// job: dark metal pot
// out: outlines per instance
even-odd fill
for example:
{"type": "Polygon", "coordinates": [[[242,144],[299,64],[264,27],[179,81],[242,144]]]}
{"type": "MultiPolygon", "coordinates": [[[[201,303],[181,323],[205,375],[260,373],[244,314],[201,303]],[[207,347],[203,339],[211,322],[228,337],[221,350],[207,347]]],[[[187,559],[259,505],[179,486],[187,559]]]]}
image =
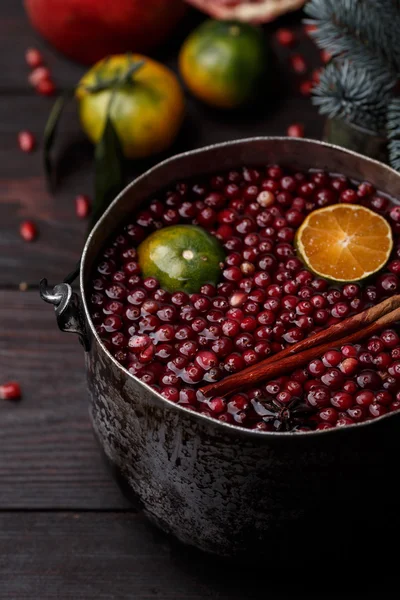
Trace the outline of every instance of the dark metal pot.
{"type": "Polygon", "coordinates": [[[311,140],[266,137],[224,143],[179,155],[163,162],[135,180],[117,197],[89,236],[81,260],[80,285],[81,301],[66,282],[51,290],[42,285],[43,299],[55,304],[59,325],[64,330],[78,333],[84,346],[90,401],[90,415],[95,433],[123,488],[153,522],[185,543],[222,556],[258,559],[272,555],[288,557],[303,554],[309,540],[318,540],[318,549],[323,552],[322,538],[328,538],[330,547],[336,542],[349,544],[349,533],[371,537],[378,513],[379,530],[389,522],[392,529],[398,521],[397,473],[400,454],[400,414],[391,414],[367,423],[339,429],[309,433],[262,433],[219,422],[169,402],[118,364],[101,343],[90,320],[86,292],[92,268],[106,240],[125,219],[150,196],[179,179],[247,165],[275,163],[306,169],[310,167],[343,173],[354,180],[367,180],[393,197],[400,197],[400,175],[383,164],[337,147],[311,140]]]}

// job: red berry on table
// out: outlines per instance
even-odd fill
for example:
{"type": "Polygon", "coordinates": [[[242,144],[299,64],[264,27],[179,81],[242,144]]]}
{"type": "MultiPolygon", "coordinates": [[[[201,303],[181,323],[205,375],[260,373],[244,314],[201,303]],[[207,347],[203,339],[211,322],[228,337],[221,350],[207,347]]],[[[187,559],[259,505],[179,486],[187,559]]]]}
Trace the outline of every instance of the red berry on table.
{"type": "Polygon", "coordinates": [[[41,95],[47,96],[51,96],[55,94],[56,88],[54,82],[50,79],[45,79],[41,81],[40,81],[36,87],[36,91],[41,95]]]}
{"type": "Polygon", "coordinates": [[[291,125],[290,125],[287,130],[287,135],[290,137],[300,138],[304,137],[304,125],[300,123],[296,123],[291,125]]]}
{"type": "Polygon", "coordinates": [[[21,392],[20,385],[16,382],[8,382],[0,385],[0,400],[17,400],[21,398],[21,392]]]}
{"type": "Polygon", "coordinates": [[[310,24],[306,24],[304,27],[305,32],[308,34],[309,34],[317,30],[317,26],[315,25],[310,24]]]}
{"type": "Polygon", "coordinates": [[[36,141],[35,136],[29,131],[25,130],[18,133],[18,143],[19,147],[23,152],[27,152],[27,153],[31,152],[35,149],[36,145],[36,141]]]}
{"type": "Polygon", "coordinates": [[[38,234],[36,225],[31,221],[25,221],[21,223],[20,228],[20,234],[23,239],[28,242],[32,242],[36,239],[38,234]]]}
{"type": "Polygon", "coordinates": [[[321,59],[324,63],[328,63],[331,60],[332,56],[327,50],[322,50],[320,54],[321,58],[321,59]]]}
{"type": "Polygon", "coordinates": [[[41,66],[43,63],[43,58],[41,53],[38,49],[34,48],[28,48],[25,54],[25,58],[26,62],[29,67],[34,68],[41,66]]]}
{"type": "Polygon", "coordinates": [[[293,54],[290,59],[291,66],[294,72],[298,74],[304,74],[307,70],[307,66],[305,61],[302,55],[298,54],[293,54]]]}
{"type": "Polygon", "coordinates": [[[84,219],[88,216],[91,210],[91,203],[90,199],[87,195],[81,194],[80,194],[76,196],[75,201],[75,206],[76,214],[79,218],[84,219]]]}
{"type": "Polygon", "coordinates": [[[319,69],[314,69],[312,73],[312,79],[314,83],[319,83],[320,79],[320,77],[322,69],[321,68],[319,69]]]}
{"type": "Polygon", "coordinates": [[[310,96],[312,89],[314,85],[314,82],[310,80],[306,80],[300,83],[300,93],[305,96],[310,96]]]}
{"type": "Polygon", "coordinates": [[[37,87],[42,81],[49,80],[51,79],[51,75],[50,71],[47,67],[41,66],[36,68],[29,74],[28,79],[29,83],[34,87],[37,87]]]}
{"type": "Polygon", "coordinates": [[[297,40],[295,35],[291,30],[283,28],[280,28],[276,33],[276,38],[279,44],[283,46],[290,47],[291,47],[295,44],[297,40]]]}

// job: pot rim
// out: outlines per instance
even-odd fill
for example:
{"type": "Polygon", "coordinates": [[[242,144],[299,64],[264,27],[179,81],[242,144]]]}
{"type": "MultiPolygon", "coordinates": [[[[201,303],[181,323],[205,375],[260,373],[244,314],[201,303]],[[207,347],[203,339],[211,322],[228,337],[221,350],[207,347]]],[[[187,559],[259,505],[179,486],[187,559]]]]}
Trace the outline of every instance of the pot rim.
{"type": "Polygon", "coordinates": [[[272,142],[289,141],[294,145],[298,144],[322,146],[349,155],[354,156],[365,162],[377,165],[385,171],[398,177],[400,183],[400,174],[389,166],[377,160],[362,155],[358,153],[333,144],[308,138],[291,138],[287,136],[257,136],[253,137],[238,139],[212,144],[174,155],[156,164],[130,182],[114,199],[93,228],[87,238],[82,254],[79,282],[81,295],[86,319],[89,325],[92,334],[101,348],[112,362],[128,376],[148,391],[154,394],[167,406],[180,412],[189,413],[195,418],[218,427],[245,435],[251,438],[258,437],[263,440],[282,438],[293,438],[313,436],[325,436],[338,435],[344,431],[372,427],[377,423],[395,417],[399,417],[400,412],[392,412],[372,420],[347,425],[343,428],[339,427],[333,427],[327,430],[276,432],[266,432],[246,428],[239,425],[222,422],[209,416],[188,409],[167,399],[147,384],[143,382],[130,372],[114,358],[104,345],[95,329],[87,306],[84,288],[84,265],[89,248],[96,231],[126,192],[138,182],[154,173],[159,167],[168,165],[184,157],[197,155],[213,149],[228,147],[238,144],[256,142],[272,142]]]}

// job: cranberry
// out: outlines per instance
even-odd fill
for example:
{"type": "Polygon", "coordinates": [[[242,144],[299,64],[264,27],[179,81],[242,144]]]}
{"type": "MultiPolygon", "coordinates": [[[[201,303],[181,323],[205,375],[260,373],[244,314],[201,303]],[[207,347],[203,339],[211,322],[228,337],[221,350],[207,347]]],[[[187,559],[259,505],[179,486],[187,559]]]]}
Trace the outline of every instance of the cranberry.
{"type": "Polygon", "coordinates": [[[337,392],[332,396],[331,400],[331,404],[336,408],[337,408],[342,411],[346,410],[351,408],[353,404],[353,398],[351,394],[344,392],[337,392]]]}
{"type": "Polygon", "coordinates": [[[394,294],[398,292],[400,288],[400,280],[396,275],[392,273],[388,273],[383,275],[378,278],[377,283],[377,289],[383,296],[390,295],[394,294]]]}
{"type": "Polygon", "coordinates": [[[374,357],[374,364],[380,369],[384,369],[388,367],[392,362],[392,359],[390,355],[384,352],[381,352],[374,357]]]}
{"type": "Polygon", "coordinates": [[[321,420],[321,421],[326,422],[332,425],[336,424],[338,418],[338,414],[336,409],[328,406],[319,411],[318,415],[321,420]]]}
{"type": "Polygon", "coordinates": [[[394,361],[388,369],[388,373],[393,377],[396,379],[400,379],[400,361],[394,361]]]}
{"type": "Polygon", "coordinates": [[[321,377],[321,382],[328,387],[334,389],[338,389],[342,386],[344,379],[343,374],[336,368],[329,368],[321,377]]]}
{"type": "Polygon", "coordinates": [[[336,367],[341,362],[342,358],[342,353],[336,350],[331,350],[329,351],[328,351],[323,355],[322,360],[323,364],[327,367],[336,367]]]}
{"type": "Polygon", "coordinates": [[[358,197],[356,191],[352,189],[348,188],[348,189],[343,190],[341,194],[340,195],[340,202],[347,203],[357,203],[358,201],[358,197]]]}
{"type": "Polygon", "coordinates": [[[357,377],[357,383],[361,389],[366,389],[364,388],[375,390],[380,388],[382,383],[380,376],[374,371],[370,370],[363,370],[357,377]]]}
{"type": "Polygon", "coordinates": [[[239,371],[243,369],[245,365],[245,363],[241,355],[237,353],[232,353],[226,358],[224,362],[224,369],[230,373],[234,373],[239,371]]]}
{"type": "Polygon", "coordinates": [[[395,223],[400,223],[400,206],[395,206],[390,210],[389,215],[390,219],[395,223]]]}
{"type": "Polygon", "coordinates": [[[373,210],[379,213],[385,212],[387,208],[389,203],[388,199],[381,196],[373,196],[370,201],[370,205],[373,210]]]}
{"type": "Polygon", "coordinates": [[[272,192],[267,190],[263,190],[258,194],[257,199],[257,203],[263,208],[267,208],[273,205],[275,201],[275,197],[273,193],[272,192]]]}
{"type": "Polygon", "coordinates": [[[334,304],[331,310],[331,313],[332,317],[339,319],[343,319],[350,315],[351,310],[350,306],[345,302],[339,302],[335,304],[334,304]]]}
{"type": "Polygon", "coordinates": [[[393,330],[388,329],[388,330],[383,331],[380,336],[380,338],[384,344],[386,348],[387,348],[391,349],[400,344],[400,339],[396,332],[393,330]]]}
{"type": "Polygon", "coordinates": [[[314,359],[314,360],[310,362],[307,368],[310,374],[313,376],[319,377],[321,375],[325,373],[326,369],[326,365],[319,359],[314,359]]]}
{"type": "Polygon", "coordinates": [[[227,337],[221,337],[211,342],[211,347],[212,351],[219,357],[217,358],[225,358],[228,354],[232,352],[233,348],[233,344],[231,340],[227,337]]]}
{"type": "Polygon", "coordinates": [[[387,414],[388,410],[386,407],[376,402],[373,402],[369,407],[369,413],[372,418],[376,418],[384,415],[387,414]]]}
{"type": "Polygon", "coordinates": [[[341,363],[339,367],[342,373],[346,375],[350,376],[356,373],[357,369],[358,371],[359,364],[358,360],[355,358],[345,358],[341,363]]]}

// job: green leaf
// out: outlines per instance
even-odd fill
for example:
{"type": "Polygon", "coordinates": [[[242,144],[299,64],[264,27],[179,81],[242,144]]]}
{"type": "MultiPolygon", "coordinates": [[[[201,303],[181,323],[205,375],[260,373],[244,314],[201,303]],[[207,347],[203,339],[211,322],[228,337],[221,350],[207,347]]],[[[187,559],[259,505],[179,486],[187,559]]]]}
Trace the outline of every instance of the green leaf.
{"type": "Polygon", "coordinates": [[[102,136],[96,146],[95,151],[95,193],[93,211],[90,225],[93,227],[112,201],[121,190],[123,186],[124,179],[123,172],[124,160],[121,145],[110,116],[108,115],[102,136]]]}
{"type": "Polygon", "coordinates": [[[51,111],[45,127],[44,136],[44,146],[43,150],[44,168],[48,183],[52,190],[55,186],[53,166],[51,160],[51,152],[54,142],[59,122],[64,108],[68,101],[73,97],[75,90],[73,89],[66,92],[56,100],[51,111]]]}

